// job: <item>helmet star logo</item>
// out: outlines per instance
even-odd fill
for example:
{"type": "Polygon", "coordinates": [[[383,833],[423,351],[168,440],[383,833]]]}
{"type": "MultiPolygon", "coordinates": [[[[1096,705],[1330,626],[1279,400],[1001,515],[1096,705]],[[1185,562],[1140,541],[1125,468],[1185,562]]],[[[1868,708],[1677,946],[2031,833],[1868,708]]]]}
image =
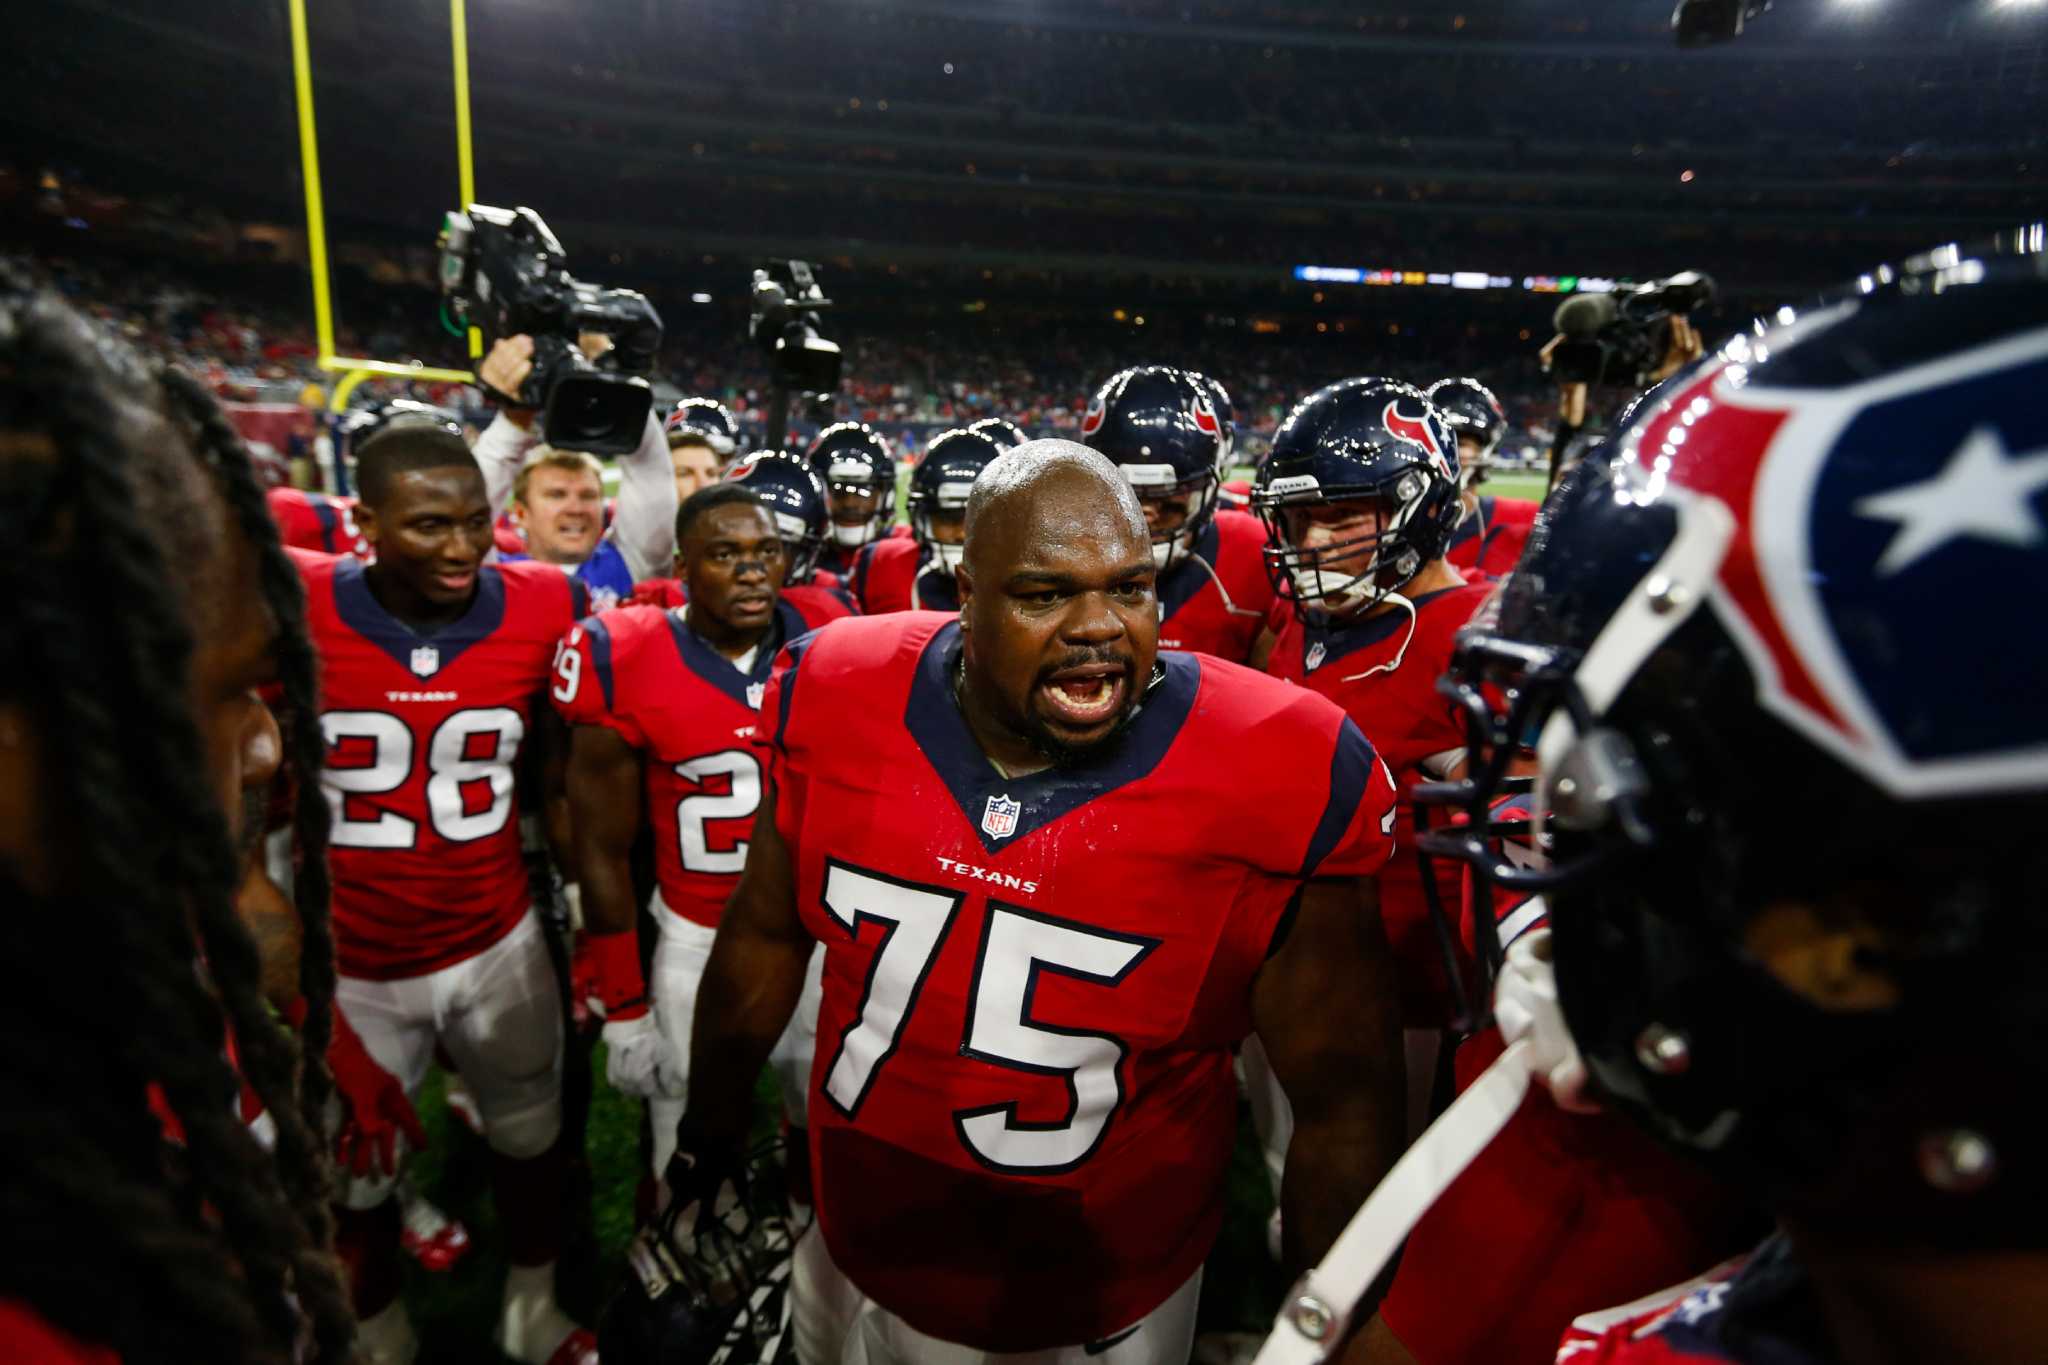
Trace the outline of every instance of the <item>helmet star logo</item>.
{"type": "Polygon", "coordinates": [[[2048,538],[2031,500],[2048,482],[2048,448],[2013,459],[1995,428],[1977,426],[1935,477],[1864,497],[1853,506],[1859,517],[1893,522],[1898,527],[1874,568],[1880,577],[1893,576],[1959,538],[1966,537],[2024,548],[2048,538]]]}

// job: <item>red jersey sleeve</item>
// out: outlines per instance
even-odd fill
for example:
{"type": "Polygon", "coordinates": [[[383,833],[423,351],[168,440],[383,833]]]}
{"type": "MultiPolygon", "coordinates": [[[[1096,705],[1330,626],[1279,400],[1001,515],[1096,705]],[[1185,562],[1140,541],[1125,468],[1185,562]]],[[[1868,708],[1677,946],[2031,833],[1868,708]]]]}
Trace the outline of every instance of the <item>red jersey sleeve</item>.
{"type": "Polygon", "coordinates": [[[791,712],[802,680],[801,665],[816,637],[815,633],[804,635],[786,645],[777,658],[764,691],[753,736],[762,763],[775,790],[777,827],[794,859],[803,806],[805,776],[798,765],[792,763],[786,741],[791,712]]]}
{"type": "Polygon", "coordinates": [[[1330,752],[1327,792],[1321,815],[1298,873],[1302,877],[1359,877],[1374,874],[1388,861],[1394,849],[1395,789],[1389,771],[1354,721],[1347,716],[1342,719],[1330,752]]]}
{"type": "Polygon", "coordinates": [[[548,698],[564,721],[571,725],[593,725],[612,729],[637,749],[647,747],[647,737],[629,715],[623,714],[618,704],[613,639],[609,624],[601,616],[588,618],[573,625],[557,647],[548,698]]]}

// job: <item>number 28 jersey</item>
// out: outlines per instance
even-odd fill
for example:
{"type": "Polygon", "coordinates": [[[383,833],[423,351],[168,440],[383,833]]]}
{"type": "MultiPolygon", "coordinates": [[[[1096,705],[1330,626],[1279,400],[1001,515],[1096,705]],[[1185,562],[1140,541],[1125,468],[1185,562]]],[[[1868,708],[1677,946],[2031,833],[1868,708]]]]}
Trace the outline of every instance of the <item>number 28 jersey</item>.
{"type": "Polygon", "coordinates": [[[778,828],[794,861],[797,908],[826,951],[810,1109],[818,1216],[834,1260],[869,1297],[923,1332],[988,1351],[1034,1350],[1098,1340],[1148,1314],[1197,1269],[1221,1224],[1223,1179],[1236,1131],[1231,1049],[1251,1031],[1250,992],[1292,898],[1306,877],[1370,874],[1390,852],[1392,781],[1358,729],[1325,699],[1209,657],[1162,652],[1163,673],[1117,746],[1097,759],[1012,780],[999,775],[975,744],[951,694],[961,635],[954,617],[922,612],[845,620],[790,647],[769,686],[758,726],[776,788],[778,828]]]}
{"type": "Polygon", "coordinates": [[[360,561],[293,551],[306,588],[308,626],[322,666],[321,724],[327,748],[322,783],[332,814],[330,857],[338,966],[345,976],[391,980],[422,975],[473,957],[518,926],[531,901],[519,840],[515,792],[516,763],[560,638],[588,606],[583,587],[549,563],[486,564],[480,569],[475,599],[465,616],[424,636],[386,612],[371,593],[360,561]]]}
{"type": "Polygon", "coordinates": [[[655,839],[655,873],[661,901],[669,911],[714,929],[742,869],[762,788],[760,764],[753,742],[756,714],[779,646],[848,611],[822,596],[801,609],[785,599],[777,604],[775,628],[750,669],[744,672],[689,629],[680,610],[640,604],[610,610],[578,623],[564,640],[557,657],[550,699],[568,724],[608,727],[645,755],[645,800],[655,839]]]}

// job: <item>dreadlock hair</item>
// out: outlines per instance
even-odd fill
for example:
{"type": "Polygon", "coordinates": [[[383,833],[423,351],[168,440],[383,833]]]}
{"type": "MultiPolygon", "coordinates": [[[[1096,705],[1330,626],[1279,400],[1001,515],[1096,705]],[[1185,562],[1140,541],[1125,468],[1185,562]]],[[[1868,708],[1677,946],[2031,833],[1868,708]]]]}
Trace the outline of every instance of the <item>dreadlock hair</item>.
{"type": "Polygon", "coordinates": [[[244,448],[205,392],[185,376],[154,374],[58,300],[0,270],[0,629],[0,696],[29,738],[46,871],[0,862],[0,960],[13,967],[0,1014],[0,1161],[11,1174],[0,1191],[0,1290],[75,1337],[112,1346],[125,1361],[343,1362],[352,1348],[353,1320],[330,1242],[323,1145],[313,1136],[333,1085],[323,1065],[334,969],[323,860],[327,815],[319,791],[314,669],[296,576],[280,548],[244,448]],[[189,685],[194,651],[192,569],[231,552],[236,533],[256,550],[288,702],[300,792],[295,818],[305,860],[297,890],[306,932],[300,982],[310,1007],[304,1054],[270,1016],[261,996],[256,948],[233,909],[242,866],[210,779],[189,685]],[[246,1077],[277,1125],[274,1156],[240,1122],[233,1100],[246,1077]],[[182,1135],[172,1141],[151,1101],[157,1099],[182,1135]],[[231,1026],[242,1075],[226,1057],[231,1026]]]}

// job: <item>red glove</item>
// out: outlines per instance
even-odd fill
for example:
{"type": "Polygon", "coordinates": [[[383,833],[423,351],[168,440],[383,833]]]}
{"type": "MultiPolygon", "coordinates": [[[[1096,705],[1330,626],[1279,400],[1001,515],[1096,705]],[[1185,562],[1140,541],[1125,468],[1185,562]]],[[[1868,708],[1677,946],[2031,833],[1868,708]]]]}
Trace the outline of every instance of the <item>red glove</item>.
{"type": "Polygon", "coordinates": [[[344,1106],[343,1122],[336,1138],[335,1154],[338,1165],[357,1176],[368,1176],[374,1168],[383,1175],[396,1176],[400,1155],[397,1139],[402,1135],[415,1151],[426,1148],[427,1136],[402,1085],[370,1056],[341,1009],[333,1010],[333,1033],[327,1059],[344,1106]]]}

